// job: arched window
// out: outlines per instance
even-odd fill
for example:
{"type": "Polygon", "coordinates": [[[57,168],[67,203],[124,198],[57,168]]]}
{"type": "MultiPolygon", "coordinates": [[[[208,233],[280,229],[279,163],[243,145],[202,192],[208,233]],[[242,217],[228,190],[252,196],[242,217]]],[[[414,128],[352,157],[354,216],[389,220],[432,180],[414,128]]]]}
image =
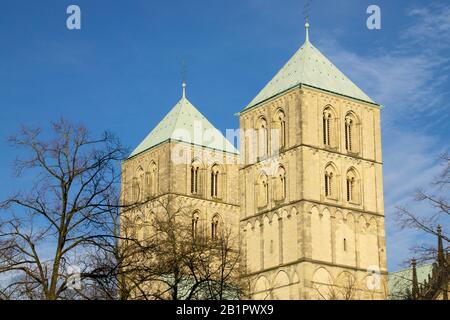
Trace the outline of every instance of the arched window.
{"type": "Polygon", "coordinates": [[[359,182],[358,177],[356,171],[352,168],[347,172],[346,179],[346,197],[348,202],[355,203],[359,203],[359,182]]]}
{"type": "Polygon", "coordinates": [[[268,179],[266,174],[262,173],[259,178],[258,180],[257,187],[257,193],[258,207],[262,208],[268,205],[269,194],[268,187],[268,179]]]}
{"type": "Polygon", "coordinates": [[[333,172],[326,172],[325,175],[325,195],[328,197],[332,197],[332,188],[334,181],[333,172]]]}
{"type": "Polygon", "coordinates": [[[276,179],[275,192],[275,199],[279,201],[285,199],[287,192],[286,174],[285,169],[281,166],[280,166],[277,171],[276,179]]]}
{"type": "Polygon", "coordinates": [[[199,237],[201,229],[200,231],[200,227],[199,216],[198,212],[194,212],[192,216],[192,235],[193,239],[195,239],[199,237]]]}
{"type": "Polygon", "coordinates": [[[263,183],[265,198],[265,202],[267,206],[269,199],[269,192],[268,179],[266,178],[265,182],[263,183]]]}
{"type": "Polygon", "coordinates": [[[275,129],[279,131],[277,132],[278,138],[278,146],[275,146],[280,149],[284,148],[286,146],[287,138],[286,122],[285,115],[284,111],[280,109],[276,113],[274,118],[275,128],[275,129]]]}
{"type": "Polygon", "coordinates": [[[146,187],[147,194],[147,198],[149,198],[154,197],[157,193],[157,181],[158,183],[157,174],[157,167],[154,161],[152,161],[149,166],[148,170],[146,174],[146,183],[147,189],[146,187]]]}
{"type": "Polygon", "coordinates": [[[152,194],[152,188],[151,175],[150,171],[147,171],[145,174],[145,185],[146,195],[147,199],[151,198],[152,194]]]}
{"type": "Polygon", "coordinates": [[[220,169],[219,165],[213,165],[212,169],[211,170],[211,197],[218,198],[219,196],[219,189],[220,183],[219,185],[220,173],[220,169]]]}
{"type": "Polygon", "coordinates": [[[323,143],[325,147],[334,147],[335,145],[335,127],[334,123],[336,118],[333,111],[330,107],[328,107],[324,109],[323,114],[322,124],[323,134],[323,143]]]}
{"type": "Polygon", "coordinates": [[[153,223],[154,216],[154,212],[150,212],[150,214],[144,219],[143,228],[144,228],[143,235],[144,241],[146,241],[148,242],[150,237],[153,223]]]}
{"type": "Polygon", "coordinates": [[[200,165],[201,164],[196,161],[194,161],[191,166],[191,193],[197,195],[201,194],[201,170],[200,165]]]}
{"type": "Polygon", "coordinates": [[[257,129],[258,150],[258,156],[260,157],[264,157],[268,155],[268,128],[266,118],[262,117],[258,120],[257,129]]]}
{"type": "Polygon", "coordinates": [[[191,166],[191,193],[196,194],[198,190],[198,172],[199,168],[195,166],[191,166]]]}
{"type": "Polygon", "coordinates": [[[283,114],[283,118],[280,118],[281,134],[281,138],[280,145],[282,148],[285,147],[287,138],[286,133],[286,122],[284,116],[284,112],[283,114]]]}
{"type": "Polygon", "coordinates": [[[331,164],[326,167],[324,175],[324,193],[327,198],[336,199],[337,199],[338,184],[336,180],[337,180],[337,175],[336,170],[333,165],[332,166],[331,164]]]}
{"type": "Polygon", "coordinates": [[[354,177],[347,177],[347,201],[351,202],[354,201],[354,196],[355,182],[354,177]]]}
{"type": "Polygon", "coordinates": [[[136,202],[144,200],[145,194],[145,177],[144,170],[139,166],[136,173],[137,177],[137,178],[135,181],[135,189],[136,191],[134,201],[136,202]]]}
{"type": "Polygon", "coordinates": [[[353,120],[349,118],[346,118],[345,121],[345,146],[347,151],[352,151],[352,131],[354,131],[353,125],[353,120]]]}
{"type": "Polygon", "coordinates": [[[138,202],[140,199],[140,188],[138,180],[136,177],[132,179],[132,194],[133,202],[138,202]]]}
{"type": "Polygon", "coordinates": [[[135,225],[135,229],[136,231],[134,232],[135,238],[137,241],[142,242],[144,239],[144,227],[142,219],[139,216],[136,220],[135,225]]]}
{"type": "Polygon", "coordinates": [[[220,217],[216,214],[213,218],[211,222],[211,238],[214,240],[219,238],[220,237],[221,227],[221,221],[220,217]]]}
{"type": "Polygon", "coordinates": [[[352,113],[348,113],[345,118],[345,147],[348,152],[354,152],[352,153],[358,152],[359,142],[358,132],[357,127],[358,122],[356,116],[352,113]]]}

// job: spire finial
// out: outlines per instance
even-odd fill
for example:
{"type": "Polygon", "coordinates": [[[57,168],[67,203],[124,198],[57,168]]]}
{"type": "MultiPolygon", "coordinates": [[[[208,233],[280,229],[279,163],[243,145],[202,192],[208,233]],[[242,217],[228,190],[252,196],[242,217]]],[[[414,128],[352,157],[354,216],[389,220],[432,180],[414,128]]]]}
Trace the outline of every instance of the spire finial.
{"type": "Polygon", "coordinates": [[[309,42],[309,26],[310,26],[307,20],[306,21],[305,25],[306,35],[305,42],[309,42]]]}
{"type": "Polygon", "coordinates": [[[182,98],[185,98],[186,96],[186,83],[183,79],[182,86],[182,98]]]}

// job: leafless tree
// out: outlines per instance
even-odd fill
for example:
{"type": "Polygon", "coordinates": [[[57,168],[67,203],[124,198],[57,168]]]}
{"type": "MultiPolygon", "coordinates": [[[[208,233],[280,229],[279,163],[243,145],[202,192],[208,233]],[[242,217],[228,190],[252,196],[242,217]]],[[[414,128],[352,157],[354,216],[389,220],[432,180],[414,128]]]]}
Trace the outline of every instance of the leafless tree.
{"type": "MultiPolygon", "coordinates": [[[[75,290],[77,295],[84,299],[126,300],[130,298],[130,292],[126,292],[121,269],[125,260],[123,255],[126,250],[121,250],[120,242],[122,238],[120,234],[120,206],[116,206],[109,213],[111,217],[98,227],[102,229],[104,234],[111,235],[106,237],[97,238],[90,251],[85,253],[84,258],[79,264],[82,282],[82,287],[75,290]]],[[[119,203],[118,198],[113,203],[119,203]]],[[[131,237],[126,240],[134,241],[131,237]]],[[[124,237],[128,237],[125,233],[124,237]]]]}
{"type": "Polygon", "coordinates": [[[13,165],[15,173],[24,181],[24,190],[13,194],[0,204],[0,276],[8,278],[2,290],[4,297],[20,299],[47,299],[52,300],[66,297],[69,278],[68,267],[79,262],[82,256],[94,250],[96,241],[112,235],[103,233],[102,225],[110,218],[112,208],[117,209],[114,197],[114,187],[119,183],[120,173],[118,165],[127,153],[118,140],[111,133],[105,133],[97,138],[93,137],[84,126],[74,125],[64,120],[52,123],[52,131],[48,133],[39,128],[32,129],[23,127],[20,132],[9,139],[10,144],[19,150],[21,156],[17,158],[13,165]]]}
{"type": "Polygon", "coordinates": [[[136,223],[136,218],[139,207],[121,213],[120,231],[122,240],[110,251],[115,253],[110,255],[110,259],[100,259],[97,263],[100,268],[90,268],[100,271],[96,279],[96,287],[108,291],[109,287],[105,283],[114,283],[119,293],[114,296],[110,293],[106,294],[107,298],[153,300],[170,300],[219,299],[238,299],[245,291],[241,288],[239,262],[240,256],[238,251],[237,234],[233,234],[230,229],[224,228],[217,238],[210,237],[203,232],[194,233],[191,220],[192,208],[182,196],[166,195],[153,199],[149,202],[152,206],[152,215],[136,223]],[[146,232],[141,232],[141,228],[146,228],[146,232]]]}
{"type": "Polygon", "coordinates": [[[406,279],[401,279],[404,288],[397,288],[396,299],[431,299],[436,296],[441,292],[444,299],[448,299],[448,252],[450,239],[446,231],[448,231],[450,214],[449,192],[450,182],[450,157],[448,153],[444,153],[441,158],[443,169],[440,175],[425,189],[421,189],[416,192],[415,200],[427,205],[428,209],[426,214],[422,213],[414,212],[405,207],[398,207],[397,214],[398,223],[403,228],[411,228],[417,230],[423,234],[431,235],[435,238],[439,239],[437,247],[421,243],[413,248],[414,258],[404,263],[412,263],[415,267],[417,262],[420,264],[434,262],[432,266],[432,271],[426,279],[420,284],[416,276],[414,281],[413,277],[406,279]]]}
{"type": "Polygon", "coordinates": [[[353,300],[356,298],[356,294],[358,290],[355,276],[351,275],[345,277],[338,283],[333,283],[331,278],[327,280],[329,284],[315,285],[314,288],[317,294],[320,299],[327,300],[353,300]]]}
{"type": "MultiPolygon", "coordinates": [[[[429,213],[425,214],[412,211],[404,206],[397,207],[397,222],[401,228],[409,228],[417,230],[423,233],[437,237],[437,226],[442,224],[442,238],[447,249],[450,242],[450,238],[446,232],[449,226],[450,212],[450,200],[449,196],[450,186],[450,155],[446,153],[441,156],[443,168],[441,173],[427,189],[419,189],[416,193],[415,200],[427,204],[430,209],[429,213]]],[[[413,249],[417,256],[419,262],[429,261],[435,259],[436,255],[436,247],[420,244],[413,249]]]]}
{"type": "Polygon", "coordinates": [[[11,145],[20,149],[21,157],[14,162],[15,173],[25,181],[23,190],[12,195],[0,204],[0,299],[123,299],[235,299],[244,294],[240,284],[238,235],[224,227],[218,237],[210,237],[200,231],[194,234],[191,223],[192,209],[184,197],[168,195],[142,201],[120,201],[120,172],[119,163],[128,153],[113,135],[106,133],[94,139],[84,126],[76,126],[62,120],[52,124],[51,135],[40,129],[23,128],[19,133],[9,139],[11,145]],[[151,205],[155,213],[147,220],[137,220],[138,213],[146,211],[151,205]],[[78,270],[70,271],[71,266],[76,266],[78,270]],[[74,280],[79,280],[77,285],[71,285],[74,280]]]}
{"type": "Polygon", "coordinates": [[[192,290],[188,298],[208,299],[213,300],[238,299],[244,295],[245,290],[240,279],[241,269],[239,265],[240,257],[237,235],[229,228],[220,231],[216,238],[208,237],[199,241],[194,241],[192,246],[193,252],[187,257],[186,261],[189,272],[196,280],[196,290],[192,290]]]}

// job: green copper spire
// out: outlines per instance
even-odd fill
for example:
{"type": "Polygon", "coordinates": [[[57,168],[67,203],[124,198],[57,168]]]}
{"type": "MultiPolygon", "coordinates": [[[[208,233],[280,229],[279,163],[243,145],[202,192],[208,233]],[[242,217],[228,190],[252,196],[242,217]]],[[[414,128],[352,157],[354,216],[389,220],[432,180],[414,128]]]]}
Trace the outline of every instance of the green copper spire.
{"type": "Polygon", "coordinates": [[[368,96],[346,76],[316,48],[311,44],[309,34],[310,24],[306,20],[305,27],[306,34],[304,43],[290,59],[266,85],[258,94],[241,112],[245,111],[285,91],[300,85],[305,85],[320,89],[337,94],[353,98],[375,104],[375,102],[368,96]]]}
{"type": "Polygon", "coordinates": [[[232,144],[206,119],[186,97],[186,84],[183,80],[182,89],[182,97],[178,102],[161,121],[136,148],[129,157],[130,158],[151,148],[170,140],[183,142],[231,153],[238,154],[238,152],[232,144]]]}

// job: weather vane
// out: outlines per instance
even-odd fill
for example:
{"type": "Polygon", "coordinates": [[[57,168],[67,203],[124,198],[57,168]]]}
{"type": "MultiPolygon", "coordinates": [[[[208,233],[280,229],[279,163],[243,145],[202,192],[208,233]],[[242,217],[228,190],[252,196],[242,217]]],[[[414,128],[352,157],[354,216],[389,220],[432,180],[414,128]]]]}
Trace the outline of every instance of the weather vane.
{"type": "Polygon", "coordinates": [[[311,0],[304,0],[304,4],[303,13],[305,20],[306,23],[307,21],[308,23],[310,14],[311,8],[311,0]]]}
{"type": "Polygon", "coordinates": [[[303,13],[305,20],[305,31],[306,35],[305,38],[305,42],[309,42],[309,19],[311,8],[311,0],[304,0],[304,6],[303,13]]]}
{"type": "Polygon", "coordinates": [[[186,78],[187,72],[186,62],[185,59],[182,59],[181,71],[182,81],[184,83],[186,82],[186,78]]]}

